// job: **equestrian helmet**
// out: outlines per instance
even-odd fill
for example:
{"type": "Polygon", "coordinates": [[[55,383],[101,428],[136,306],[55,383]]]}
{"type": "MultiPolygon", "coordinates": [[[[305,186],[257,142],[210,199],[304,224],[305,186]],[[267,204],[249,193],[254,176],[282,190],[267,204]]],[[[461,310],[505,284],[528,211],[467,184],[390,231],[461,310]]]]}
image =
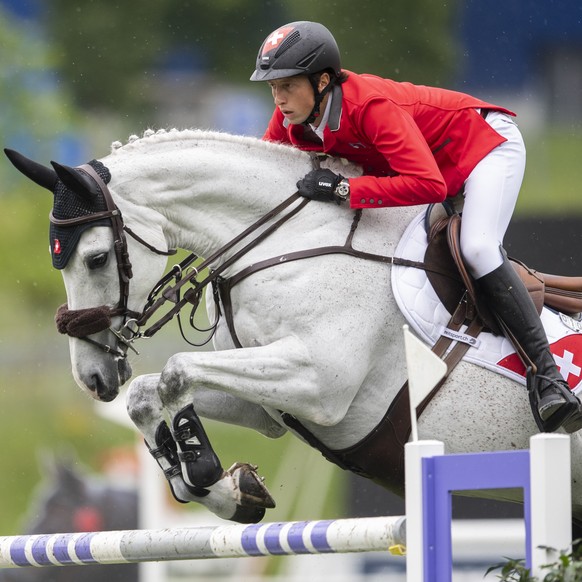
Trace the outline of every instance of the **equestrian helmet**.
{"type": "Polygon", "coordinates": [[[297,21],[280,27],[271,33],[262,44],[257,57],[255,70],[249,80],[254,81],[266,81],[303,74],[310,75],[329,69],[333,71],[337,78],[341,73],[341,60],[338,46],[331,32],[322,24],[306,21],[297,21]]]}

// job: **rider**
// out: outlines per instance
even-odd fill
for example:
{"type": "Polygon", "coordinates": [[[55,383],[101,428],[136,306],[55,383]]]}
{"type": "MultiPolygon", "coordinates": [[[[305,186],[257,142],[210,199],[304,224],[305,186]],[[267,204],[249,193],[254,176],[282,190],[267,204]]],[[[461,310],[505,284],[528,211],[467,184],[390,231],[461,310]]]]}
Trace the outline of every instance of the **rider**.
{"type": "Polygon", "coordinates": [[[509,262],[501,245],[517,200],[525,168],[525,147],[511,111],[462,93],[350,72],[341,68],[339,48],[330,31],[319,23],[300,21],[282,26],[270,34],[261,45],[251,80],[269,83],[276,107],[264,136],[266,140],[290,144],[302,150],[320,152],[345,158],[363,166],[364,176],[348,179],[327,169],[311,170],[297,185],[300,194],[312,200],[346,202],[352,209],[415,205],[440,202],[463,191],[464,203],[460,240],[462,255],[486,300],[515,337],[537,369],[532,386],[532,411],[545,431],[553,431],[562,426],[570,433],[582,428],[582,406],[558,371],[537,311],[524,286],[509,262]]]}

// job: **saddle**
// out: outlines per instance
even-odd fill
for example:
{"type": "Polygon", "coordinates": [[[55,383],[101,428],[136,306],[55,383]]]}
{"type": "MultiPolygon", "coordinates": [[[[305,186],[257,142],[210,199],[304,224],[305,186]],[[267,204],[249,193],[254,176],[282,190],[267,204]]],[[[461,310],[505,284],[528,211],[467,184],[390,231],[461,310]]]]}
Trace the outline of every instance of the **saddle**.
{"type": "MultiPolygon", "coordinates": [[[[460,237],[461,217],[458,213],[437,220],[430,229],[428,236],[429,241],[424,260],[427,267],[427,276],[439,299],[450,313],[454,313],[463,300],[466,308],[465,316],[467,320],[472,320],[474,316],[473,309],[483,322],[485,329],[498,335],[502,333],[494,316],[481,298],[473,278],[468,272],[460,251],[460,237]]],[[[523,282],[540,314],[544,305],[568,315],[573,315],[582,311],[582,277],[570,277],[545,274],[529,267],[519,260],[509,258],[510,262],[523,282]]]]}

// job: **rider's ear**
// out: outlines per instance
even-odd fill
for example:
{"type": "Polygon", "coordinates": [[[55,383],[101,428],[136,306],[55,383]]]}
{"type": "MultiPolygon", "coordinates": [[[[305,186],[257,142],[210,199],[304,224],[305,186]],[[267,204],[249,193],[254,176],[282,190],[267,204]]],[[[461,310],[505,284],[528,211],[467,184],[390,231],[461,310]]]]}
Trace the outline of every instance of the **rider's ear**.
{"type": "Polygon", "coordinates": [[[54,170],[36,162],[28,158],[14,150],[8,149],[3,150],[10,161],[20,172],[40,186],[47,189],[52,192],[58,179],[57,175],[54,170]]]}
{"type": "Polygon", "coordinates": [[[321,91],[330,83],[331,79],[329,73],[325,72],[323,72],[320,77],[319,81],[318,86],[319,91],[321,91]]]}
{"type": "Polygon", "coordinates": [[[51,163],[61,181],[71,190],[80,196],[93,200],[97,197],[100,192],[100,189],[94,180],[84,172],[83,172],[78,169],[59,164],[57,162],[51,161],[51,163]]]}

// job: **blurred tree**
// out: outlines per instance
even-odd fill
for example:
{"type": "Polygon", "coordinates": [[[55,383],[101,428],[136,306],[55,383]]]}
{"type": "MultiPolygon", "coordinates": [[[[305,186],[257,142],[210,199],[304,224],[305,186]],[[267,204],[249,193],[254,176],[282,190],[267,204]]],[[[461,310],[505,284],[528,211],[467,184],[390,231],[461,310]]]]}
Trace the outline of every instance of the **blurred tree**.
{"type": "MultiPolygon", "coordinates": [[[[3,146],[20,147],[39,153],[40,148],[37,144],[47,143],[47,153],[51,145],[54,155],[54,138],[61,138],[72,130],[74,122],[70,96],[65,88],[60,86],[55,75],[56,58],[43,37],[42,32],[4,11],[0,5],[0,93],[2,97],[2,106],[0,110],[0,134],[3,138],[3,146]]],[[[0,165],[0,174],[5,185],[6,177],[0,165]]]]}
{"type": "MultiPolygon", "coordinates": [[[[56,64],[55,54],[50,50],[40,30],[6,12],[0,6],[0,93],[3,97],[0,112],[0,134],[3,146],[16,149],[45,163],[59,156],[73,139],[72,132],[75,126],[75,115],[69,94],[57,81],[53,71],[56,64]]],[[[28,314],[34,314],[45,305],[55,305],[55,297],[63,298],[61,277],[51,266],[48,250],[48,213],[52,204],[51,193],[41,193],[39,188],[24,178],[11,166],[2,153],[0,165],[2,212],[0,216],[0,269],[3,274],[0,280],[0,300],[11,307],[4,312],[2,324],[16,323],[20,313],[16,307],[25,306],[28,314]]]]}
{"type": "Polygon", "coordinates": [[[248,80],[252,71],[256,53],[263,38],[272,30],[286,21],[288,17],[285,2],[266,2],[262,0],[215,0],[211,5],[199,1],[183,2],[169,10],[166,16],[168,31],[172,31],[166,38],[168,49],[191,55],[193,64],[220,78],[226,77],[243,82],[248,80]]]}
{"type": "Polygon", "coordinates": [[[350,0],[317,3],[310,0],[215,0],[212,4],[196,0],[158,0],[148,3],[137,0],[121,2],[91,0],[81,3],[77,0],[52,0],[46,5],[49,27],[59,53],[61,71],[82,106],[134,114],[147,108],[152,86],[160,82],[158,76],[161,69],[178,69],[183,71],[208,73],[217,79],[246,83],[253,69],[258,48],[268,33],[278,26],[293,20],[317,20],[327,25],[337,37],[346,67],[359,72],[371,72],[397,79],[432,84],[445,84],[451,71],[454,49],[451,32],[455,3],[426,0],[367,0],[356,5],[350,0]]]}
{"type": "Polygon", "coordinates": [[[89,108],[117,111],[121,115],[141,106],[147,101],[147,94],[151,79],[151,65],[166,45],[165,38],[166,30],[165,14],[170,3],[166,1],[144,2],[133,0],[122,2],[103,1],[51,0],[45,7],[50,38],[59,60],[59,68],[64,80],[71,88],[79,105],[89,108]]]}
{"type": "MultiPolygon", "coordinates": [[[[46,12],[50,34],[59,54],[60,67],[63,77],[71,87],[79,104],[88,108],[112,110],[125,114],[146,111],[149,106],[152,86],[160,82],[158,78],[160,69],[179,69],[191,72],[209,72],[224,78],[234,74],[234,78],[243,79],[250,65],[246,55],[252,55],[256,50],[252,36],[258,22],[269,21],[270,11],[262,0],[217,0],[213,2],[161,0],[145,3],[139,0],[120,2],[90,0],[81,4],[76,0],[52,0],[46,12]]],[[[272,18],[269,26],[276,27],[279,21],[272,18]]]]}
{"type": "Polygon", "coordinates": [[[351,0],[336,0],[332,2],[313,2],[309,0],[287,0],[292,19],[306,19],[324,23],[334,34],[342,54],[342,64],[345,68],[361,73],[371,73],[401,81],[408,81],[429,85],[446,86],[452,75],[454,66],[455,44],[453,33],[456,13],[456,2],[428,0],[365,0],[356,4],[351,0]]]}

